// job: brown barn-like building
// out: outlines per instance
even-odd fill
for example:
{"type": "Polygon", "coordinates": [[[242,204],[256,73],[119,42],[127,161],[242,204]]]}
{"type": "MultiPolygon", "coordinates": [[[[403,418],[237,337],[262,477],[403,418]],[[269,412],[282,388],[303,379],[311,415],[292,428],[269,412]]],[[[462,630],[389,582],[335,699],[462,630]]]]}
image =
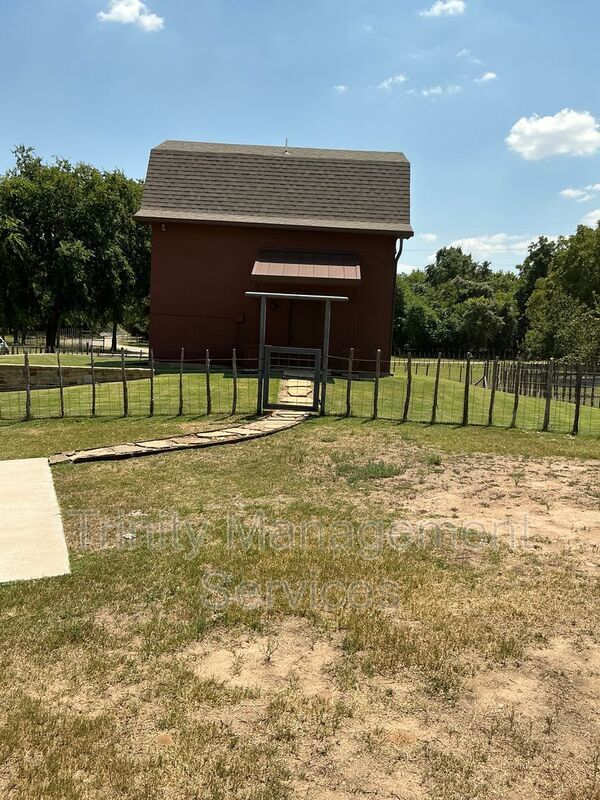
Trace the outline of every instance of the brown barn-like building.
{"type": "MultiPolygon", "coordinates": [[[[397,262],[403,240],[413,235],[410,220],[410,165],[403,153],[333,150],[166,141],[151,151],[142,206],[135,219],[152,225],[151,317],[150,338],[156,359],[177,359],[183,346],[187,358],[202,358],[208,347],[214,360],[229,358],[234,347],[240,359],[256,359],[259,340],[259,304],[247,291],[346,296],[350,301],[332,305],[330,355],[346,357],[352,346],[358,358],[373,359],[379,347],[384,363],[390,357],[397,262]]],[[[299,299],[272,299],[268,301],[267,345],[321,348],[323,333],[323,304],[299,299]]]]}

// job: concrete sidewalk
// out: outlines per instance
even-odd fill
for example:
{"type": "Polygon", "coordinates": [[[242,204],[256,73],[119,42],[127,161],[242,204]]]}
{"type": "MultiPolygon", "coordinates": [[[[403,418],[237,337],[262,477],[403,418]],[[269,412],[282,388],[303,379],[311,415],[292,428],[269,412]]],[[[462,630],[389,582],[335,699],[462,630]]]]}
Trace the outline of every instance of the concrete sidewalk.
{"type": "Polygon", "coordinates": [[[0,461],[0,583],[69,574],[70,569],[60,510],[54,487],[48,460],[44,458],[0,461]]]}

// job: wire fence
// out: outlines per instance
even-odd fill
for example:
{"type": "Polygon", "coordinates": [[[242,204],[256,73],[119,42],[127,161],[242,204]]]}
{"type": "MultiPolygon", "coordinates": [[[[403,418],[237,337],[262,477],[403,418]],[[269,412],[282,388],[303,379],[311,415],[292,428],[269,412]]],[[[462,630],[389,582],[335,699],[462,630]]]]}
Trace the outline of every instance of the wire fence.
{"type": "MultiPolygon", "coordinates": [[[[118,340],[117,350],[112,349],[113,339],[112,334],[93,331],[89,329],[69,327],[59,329],[57,336],[57,349],[64,354],[89,354],[92,350],[98,354],[115,354],[123,345],[131,357],[137,357],[141,360],[148,358],[148,346],[147,341],[140,337],[129,334],[119,335],[118,340]]],[[[46,343],[46,337],[44,331],[33,331],[24,335],[6,334],[2,337],[11,355],[29,353],[40,354],[49,352],[46,343]]]]}
{"type": "Polygon", "coordinates": [[[600,435],[600,367],[596,365],[582,365],[550,360],[546,362],[527,362],[520,359],[474,359],[467,355],[464,359],[437,357],[414,357],[409,354],[405,357],[395,357],[378,371],[376,359],[330,358],[334,375],[327,392],[329,414],[432,424],[480,425],[566,433],[600,435]]]}
{"type": "MultiPolygon", "coordinates": [[[[335,416],[432,424],[475,425],[577,434],[600,435],[600,368],[596,365],[581,365],[558,362],[527,362],[520,360],[429,357],[395,357],[383,363],[379,354],[373,359],[355,358],[352,352],[347,357],[329,356],[325,414],[335,416]]],[[[212,362],[209,351],[203,359],[186,359],[183,352],[179,362],[154,360],[151,353],[142,361],[123,352],[119,356],[32,354],[0,357],[0,420],[21,420],[69,417],[106,417],[191,416],[253,414],[257,411],[258,374],[257,359],[233,357],[212,362]],[[19,386],[2,388],[5,363],[18,372],[19,386]],[[56,385],[37,387],[42,367],[54,370],[56,385]],[[77,372],[78,385],[66,385],[74,378],[69,372],[77,372]]],[[[283,366],[269,380],[269,402],[278,401],[280,382],[290,378],[291,372],[283,366]]]]}

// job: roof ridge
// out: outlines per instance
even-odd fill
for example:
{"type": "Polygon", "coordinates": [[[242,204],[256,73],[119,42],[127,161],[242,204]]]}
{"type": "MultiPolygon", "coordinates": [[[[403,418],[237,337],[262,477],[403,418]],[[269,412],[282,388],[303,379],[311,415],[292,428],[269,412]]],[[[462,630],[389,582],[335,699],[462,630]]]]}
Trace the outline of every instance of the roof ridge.
{"type": "Polygon", "coordinates": [[[187,152],[225,154],[229,153],[241,155],[274,156],[294,156],[307,158],[322,159],[328,158],[332,160],[350,161],[357,160],[366,161],[409,162],[403,152],[399,151],[328,148],[302,147],[232,143],[225,143],[183,140],[166,140],[152,149],[156,151],[187,152]]]}

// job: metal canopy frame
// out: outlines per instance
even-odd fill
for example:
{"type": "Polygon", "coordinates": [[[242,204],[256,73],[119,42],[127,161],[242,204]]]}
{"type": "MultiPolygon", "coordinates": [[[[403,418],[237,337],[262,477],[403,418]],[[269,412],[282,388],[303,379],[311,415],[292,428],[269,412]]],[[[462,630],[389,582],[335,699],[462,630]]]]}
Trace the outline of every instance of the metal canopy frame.
{"type": "Polygon", "coordinates": [[[248,291],[244,294],[248,297],[260,298],[259,358],[258,373],[257,414],[261,415],[263,408],[263,402],[265,359],[265,348],[267,309],[267,300],[272,299],[299,300],[305,300],[325,303],[325,311],[321,368],[320,414],[324,416],[326,399],[331,317],[331,302],[348,302],[349,298],[346,296],[269,292],[248,291]]]}

